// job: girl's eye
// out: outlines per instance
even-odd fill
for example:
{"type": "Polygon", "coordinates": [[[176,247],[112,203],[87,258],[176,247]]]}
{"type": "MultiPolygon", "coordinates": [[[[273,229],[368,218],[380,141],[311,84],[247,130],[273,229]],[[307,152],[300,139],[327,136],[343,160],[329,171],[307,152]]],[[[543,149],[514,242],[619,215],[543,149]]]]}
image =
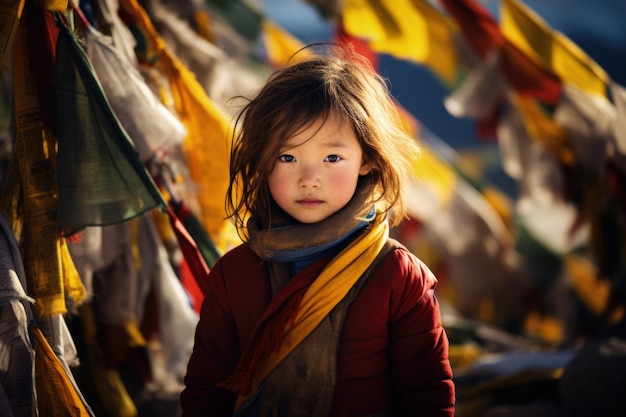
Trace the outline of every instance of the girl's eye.
{"type": "Polygon", "coordinates": [[[284,162],[293,162],[295,161],[295,157],[291,155],[285,154],[287,155],[283,155],[279,156],[279,161],[284,162]]]}
{"type": "Polygon", "coordinates": [[[330,155],[326,157],[324,161],[327,162],[337,162],[343,159],[340,156],[336,155],[330,155]]]}

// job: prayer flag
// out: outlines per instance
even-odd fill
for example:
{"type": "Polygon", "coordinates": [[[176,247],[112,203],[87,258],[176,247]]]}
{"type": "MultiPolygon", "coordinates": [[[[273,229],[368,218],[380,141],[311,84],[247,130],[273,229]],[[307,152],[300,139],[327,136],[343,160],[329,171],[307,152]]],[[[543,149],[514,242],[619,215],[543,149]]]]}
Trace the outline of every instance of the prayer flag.
{"type": "Polygon", "coordinates": [[[575,155],[567,136],[567,132],[564,127],[554,121],[551,113],[537,101],[530,98],[513,95],[511,95],[512,104],[520,111],[527,133],[534,139],[539,141],[562,163],[569,166],[573,165],[575,161],[575,155]]]}
{"type": "MultiPolygon", "coordinates": [[[[615,151],[623,156],[626,156],[626,89],[622,86],[614,82],[610,83],[611,93],[616,110],[616,119],[614,127],[613,146],[614,144],[615,151]]],[[[626,172],[626,166],[621,168],[626,172]]]]}
{"type": "Polygon", "coordinates": [[[102,347],[97,338],[97,327],[93,312],[90,304],[82,304],[79,311],[83,337],[83,341],[85,345],[85,365],[87,372],[87,377],[91,379],[92,385],[106,413],[122,417],[137,417],[138,411],[126,388],[118,370],[110,367],[105,362],[105,356],[103,352],[102,347]]]}
{"type": "Polygon", "coordinates": [[[31,305],[36,301],[27,295],[25,272],[17,241],[5,216],[0,213],[0,317],[2,317],[2,326],[0,326],[0,356],[2,360],[0,367],[0,415],[10,417],[20,415],[26,415],[33,416],[37,415],[36,394],[34,376],[35,351],[30,338],[29,329],[33,319],[31,305]]]}
{"type": "MultiPolygon", "coordinates": [[[[68,251],[63,238],[59,237],[57,225],[57,194],[56,189],[57,169],[56,148],[57,142],[55,132],[45,127],[42,115],[39,88],[33,67],[33,57],[27,41],[32,18],[44,18],[52,16],[32,5],[20,23],[13,53],[13,80],[16,132],[14,153],[3,186],[2,204],[5,214],[11,222],[13,230],[20,234],[20,242],[25,264],[29,293],[37,302],[33,307],[36,317],[67,313],[66,297],[80,303],[85,297],[86,293],[68,251]]],[[[46,23],[42,31],[47,41],[56,36],[51,26],[46,23]]],[[[41,59],[50,59],[53,53],[46,50],[41,59]]]]}
{"type": "Polygon", "coordinates": [[[158,99],[148,86],[134,64],[121,54],[121,50],[112,44],[113,38],[103,35],[94,28],[89,28],[85,35],[89,59],[98,78],[108,101],[117,118],[136,148],[140,158],[144,163],[156,159],[161,159],[160,155],[174,153],[175,148],[182,146],[182,141],[186,134],[186,130],[182,124],[158,99]]]}
{"type": "Polygon", "coordinates": [[[350,0],[345,3],[342,12],[342,24],[345,29],[346,33],[366,40],[373,51],[391,55],[397,58],[418,63],[427,67],[447,85],[453,85],[457,80],[459,65],[453,39],[455,31],[455,26],[435,8],[426,2],[417,0],[404,0],[384,1],[372,3],[365,0],[350,0]]]}
{"type": "Polygon", "coordinates": [[[562,126],[566,130],[568,138],[576,157],[576,163],[599,178],[605,178],[609,144],[613,141],[614,125],[616,118],[616,108],[603,96],[580,89],[576,85],[565,83],[561,99],[553,114],[554,121],[562,126]]]}
{"type": "Polygon", "coordinates": [[[504,0],[501,5],[501,28],[505,37],[535,62],[555,73],[565,82],[571,83],[580,89],[589,93],[606,96],[606,90],[609,78],[603,69],[581,49],[562,33],[553,29],[538,15],[518,0],[504,0]]]}
{"type": "Polygon", "coordinates": [[[455,152],[422,126],[424,142],[421,157],[415,163],[414,171],[416,179],[410,184],[410,191],[407,195],[407,207],[409,216],[422,224],[422,233],[440,252],[443,260],[447,285],[442,289],[453,307],[467,317],[479,318],[492,323],[510,319],[515,313],[511,307],[516,304],[515,299],[521,292],[510,292],[511,288],[524,286],[524,281],[517,279],[520,272],[508,260],[514,255],[513,236],[502,218],[506,205],[498,206],[498,212],[490,202],[496,199],[488,200],[480,189],[470,183],[454,161],[455,152]],[[493,303],[496,313],[488,316],[482,310],[485,303],[493,303]],[[480,272],[488,269],[497,272],[487,275],[480,272]],[[481,280],[475,280],[476,276],[481,276],[481,280]]]}
{"type": "Polygon", "coordinates": [[[205,3],[214,14],[225,21],[249,42],[253,42],[258,39],[262,31],[261,25],[264,18],[261,13],[250,5],[249,2],[242,0],[206,0],[205,3]]]}
{"type": "Polygon", "coordinates": [[[580,300],[590,312],[599,317],[606,317],[610,323],[617,323],[624,317],[625,311],[624,305],[611,306],[611,301],[613,289],[610,281],[599,278],[597,266],[590,259],[578,254],[570,254],[564,258],[564,267],[571,279],[573,289],[580,300]]]}
{"type": "Polygon", "coordinates": [[[378,62],[378,54],[372,51],[365,39],[352,35],[347,32],[346,31],[342,21],[340,20],[337,25],[335,32],[333,36],[335,41],[340,44],[350,44],[353,49],[359,54],[366,58],[377,72],[379,67],[378,62]]]}
{"type": "Polygon", "coordinates": [[[323,17],[328,18],[333,18],[338,17],[341,13],[341,8],[344,0],[305,0],[306,3],[309,3],[316,7],[323,17]]]}
{"type": "Polygon", "coordinates": [[[270,64],[276,67],[279,67],[284,65],[292,58],[293,54],[301,49],[304,45],[302,42],[283,29],[278,25],[266,19],[264,19],[262,23],[262,32],[267,58],[270,64]]]}
{"type": "Polygon", "coordinates": [[[217,39],[212,42],[203,37],[188,21],[176,15],[170,7],[158,2],[152,2],[149,8],[149,15],[160,37],[166,44],[168,50],[192,72],[198,82],[204,89],[213,102],[225,109],[231,108],[229,101],[234,97],[248,94],[261,86],[265,79],[256,73],[257,69],[245,64],[249,62],[249,50],[250,46],[240,40],[233,42],[232,30],[225,33],[229,28],[223,25],[219,26],[217,21],[212,21],[212,28],[213,34],[217,39]],[[224,43],[229,41],[235,44],[231,46],[224,43]]]}
{"type": "Polygon", "coordinates": [[[165,201],[140,159],[135,147],[113,112],[87,56],[75,35],[66,25],[62,24],[57,46],[56,73],[58,132],[58,225],[67,230],[75,230],[87,226],[115,224],[131,219],[157,207],[166,208],[165,201]]]}
{"type": "Polygon", "coordinates": [[[458,88],[444,100],[444,105],[450,114],[456,117],[468,117],[479,120],[486,120],[491,116],[506,95],[508,84],[501,71],[500,66],[500,59],[499,52],[495,51],[488,56],[483,62],[478,64],[468,75],[459,88],[458,88]]]}
{"type": "Polygon", "coordinates": [[[438,0],[459,25],[460,30],[464,35],[469,43],[481,59],[485,59],[489,53],[495,49],[504,47],[505,41],[500,31],[498,23],[488,11],[476,1],[472,0],[438,0]]]}
{"type": "Polygon", "coordinates": [[[501,68],[510,85],[519,95],[532,97],[543,102],[553,104],[557,102],[561,91],[560,79],[553,73],[547,69],[541,67],[533,61],[521,50],[501,33],[498,23],[483,6],[474,0],[439,0],[445,8],[456,20],[469,43],[479,56],[484,60],[491,51],[500,50],[501,68]]]}
{"type": "Polygon", "coordinates": [[[18,1],[4,2],[0,3],[0,12],[2,16],[2,20],[3,28],[0,32],[0,73],[8,70],[12,47],[24,6],[26,0],[16,0],[18,1]]]}
{"type": "Polygon", "coordinates": [[[228,116],[208,96],[191,71],[186,67],[173,55],[155,29],[148,15],[136,0],[121,0],[120,3],[135,21],[138,27],[147,37],[148,41],[158,57],[157,64],[169,81],[176,111],[187,132],[183,145],[186,154],[191,179],[197,187],[197,195],[199,206],[198,218],[210,237],[222,251],[241,242],[231,222],[226,219],[223,196],[225,195],[230,181],[228,168],[229,152],[229,138],[230,126],[228,116]]]}
{"type": "Polygon", "coordinates": [[[68,370],[64,367],[48,343],[40,328],[34,327],[32,331],[34,337],[35,351],[35,369],[38,410],[41,415],[53,417],[88,417],[93,415],[90,410],[83,402],[80,394],[68,374],[68,370]]]}

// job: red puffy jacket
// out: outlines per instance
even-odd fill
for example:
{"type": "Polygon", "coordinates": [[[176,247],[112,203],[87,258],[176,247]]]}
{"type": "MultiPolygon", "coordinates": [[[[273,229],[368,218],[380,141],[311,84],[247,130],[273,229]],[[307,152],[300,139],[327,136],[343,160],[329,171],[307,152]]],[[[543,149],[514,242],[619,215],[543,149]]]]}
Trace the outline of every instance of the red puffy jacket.
{"type": "MultiPolygon", "coordinates": [[[[452,373],[448,358],[448,340],[440,318],[439,304],[434,294],[437,280],[429,269],[404,247],[396,242],[397,247],[390,252],[364,284],[346,314],[338,352],[337,378],[332,405],[332,416],[358,416],[379,413],[389,413],[395,416],[454,416],[455,395],[452,373]]],[[[215,386],[231,374],[238,360],[241,347],[245,346],[258,319],[272,300],[267,264],[243,244],[227,253],[217,262],[208,277],[209,292],[205,296],[196,333],[194,349],[189,361],[181,403],[184,417],[199,416],[232,416],[236,395],[215,386]]]]}

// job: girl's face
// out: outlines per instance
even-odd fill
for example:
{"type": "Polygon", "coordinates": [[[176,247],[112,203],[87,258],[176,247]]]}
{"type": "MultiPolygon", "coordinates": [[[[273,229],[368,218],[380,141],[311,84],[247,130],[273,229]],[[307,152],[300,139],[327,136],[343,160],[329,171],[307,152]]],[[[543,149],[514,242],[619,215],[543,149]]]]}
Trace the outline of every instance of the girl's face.
{"type": "Polygon", "coordinates": [[[284,211],[302,223],[315,223],[325,219],[344,207],[352,197],[356,189],[358,176],[368,174],[371,168],[363,159],[363,152],[352,125],[331,111],[330,117],[325,123],[320,119],[290,138],[283,144],[275,166],[268,178],[269,189],[275,201],[284,211]]]}

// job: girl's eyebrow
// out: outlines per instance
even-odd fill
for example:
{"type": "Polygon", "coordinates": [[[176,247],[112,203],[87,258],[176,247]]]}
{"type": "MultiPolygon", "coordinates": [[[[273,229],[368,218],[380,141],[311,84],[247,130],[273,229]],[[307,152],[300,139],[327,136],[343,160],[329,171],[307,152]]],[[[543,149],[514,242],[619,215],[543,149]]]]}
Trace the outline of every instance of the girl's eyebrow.
{"type": "Polygon", "coordinates": [[[342,147],[346,147],[345,141],[344,141],[339,138],[332,138],[334,139],[329,139],[322,142],[321,144],[325,146],[332,147],[340,148],[342,147]]]}
{"type": "MultiPolygon", "coordinates": [[[[321,141],[319,145],[322,146],[334,148],[342,148],[346,147],[345,141],[340,138],[331,138],[329,139],[325,139],[321,141]]],[[[298,147],[300,144],[295,145],[291,145],[288,139],[279,149],[280,152],[284,152],[298,147]]]]}

